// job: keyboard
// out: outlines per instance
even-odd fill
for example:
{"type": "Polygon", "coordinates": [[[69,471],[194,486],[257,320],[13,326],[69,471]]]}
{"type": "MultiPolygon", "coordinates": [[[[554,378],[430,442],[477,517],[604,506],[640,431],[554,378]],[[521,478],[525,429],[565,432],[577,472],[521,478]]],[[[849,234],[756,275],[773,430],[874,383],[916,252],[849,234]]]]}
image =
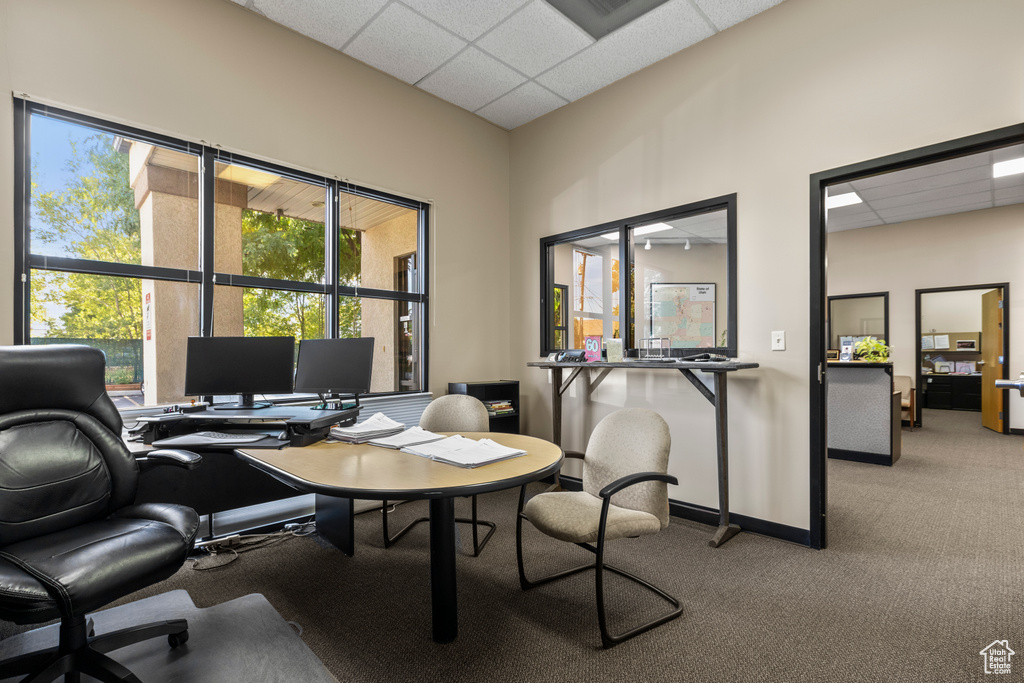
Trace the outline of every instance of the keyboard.
{"type": "Polygon", "coordinates": [[[243,443],[257,441],[266,438],[267,435],[262,433],[254,434],[235,434],[211,431],[194,432],[191,436],[214,441],[226,441],[239,442],[243,443]]]}

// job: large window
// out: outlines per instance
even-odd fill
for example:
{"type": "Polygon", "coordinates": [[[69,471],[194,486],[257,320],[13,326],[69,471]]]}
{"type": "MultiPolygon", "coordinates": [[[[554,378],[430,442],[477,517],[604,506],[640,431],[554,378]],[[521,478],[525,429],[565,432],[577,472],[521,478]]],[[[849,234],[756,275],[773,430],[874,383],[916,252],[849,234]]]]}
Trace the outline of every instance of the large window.
{"type": "Polygon", "coordinates": [[[624,348],[636,355],[646,348],[669,349],[671,355],[681,357],[711,350],[733,356],[736,352],[736,308],[735,194],[542,238],[541,291],[550,293],[542,302],[541,355],[566,348],[583,349],[587,337],[624,340],[624,348]]]}
{"type": "Polygon", "coordinates": [[[425,340],[426,274],[423,268],[427,210],[425,204],[207,147],[16,99],[16,267],[20,282],[14,313],[21,343],[46,344],[71,342],[100,347],[107,355],[107,387],[121,407],[182,401],[185,341],[190,335],[247,336],[293,335],[298,339],[371,336],[375,338],[374,393],[418,391],[426,386],[425,340]]]}

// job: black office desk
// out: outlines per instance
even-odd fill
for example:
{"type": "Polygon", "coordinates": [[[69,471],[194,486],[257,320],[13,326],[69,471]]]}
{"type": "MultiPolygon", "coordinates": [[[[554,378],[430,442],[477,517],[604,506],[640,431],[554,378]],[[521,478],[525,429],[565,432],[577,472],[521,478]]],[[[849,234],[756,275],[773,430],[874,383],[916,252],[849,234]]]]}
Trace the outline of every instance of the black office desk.
{"type": "MultiPolygon", "coordinates": [[[[277,439],[276,435],[292,421],[308,418],[332,420],[349,412],[316,410],[303,406],[278,406],[273,408],[244,411],[206,411],[194,413],[145,416],[138,420],[159,426],[162,433],[169,435],[205,430],[220,431],[247,428],[272,434],[264,440],[242,444],[229,442],[196,446],[176,446],[201,453],[205,457],[202,466],[193,470],[166,467],[154,468],[141,474],[137,496],[138,502],[162,502],[179,504],[194,508],[201,516],[294,497],[295,489],[255,469],[236,457],[234,452],[241,444],[248,448],[267,448],[276,450],[290,446],[290,442],[277,439]]],[[[128,441],[130,451],[140,454],[157,446],[128,441]]]]}

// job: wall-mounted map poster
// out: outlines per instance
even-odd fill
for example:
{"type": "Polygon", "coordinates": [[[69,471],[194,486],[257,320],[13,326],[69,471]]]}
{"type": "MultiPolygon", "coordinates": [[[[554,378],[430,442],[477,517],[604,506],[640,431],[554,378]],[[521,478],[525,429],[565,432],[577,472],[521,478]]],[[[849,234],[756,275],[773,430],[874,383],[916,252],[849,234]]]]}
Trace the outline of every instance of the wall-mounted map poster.
{"type": "Polygon", "coordinates": [[[669,338],[671,348],[684,348],[715,347],[715,283],[687,284],[652,283],[650,294],[650,338],[669,338]]]}

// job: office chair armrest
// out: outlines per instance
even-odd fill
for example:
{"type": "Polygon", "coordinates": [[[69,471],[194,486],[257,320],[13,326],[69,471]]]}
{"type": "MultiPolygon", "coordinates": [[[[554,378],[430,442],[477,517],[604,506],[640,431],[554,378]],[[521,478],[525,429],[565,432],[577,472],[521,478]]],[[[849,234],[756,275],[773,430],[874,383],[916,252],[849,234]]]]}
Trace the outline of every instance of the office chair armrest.
{"type": "Polygon", "coordinates": [[[613,495],[623,489],[636,484],[648,481],[661,481],[670,484],[678,484],[678,479],[672,475],[655,472],[640,472],[627,475],[605,486],[599,493],[600,497],[607,500],[613,495]]]}
{"type": "Polygon", "coordinates": [[[202,456],[191,451],[178,449],[160,449],[147,452],[136,460],[141,471],[146,471],[154,467],[164,465],[172,465],[189,470],[196,468],[202,462],[202,456]]]}

